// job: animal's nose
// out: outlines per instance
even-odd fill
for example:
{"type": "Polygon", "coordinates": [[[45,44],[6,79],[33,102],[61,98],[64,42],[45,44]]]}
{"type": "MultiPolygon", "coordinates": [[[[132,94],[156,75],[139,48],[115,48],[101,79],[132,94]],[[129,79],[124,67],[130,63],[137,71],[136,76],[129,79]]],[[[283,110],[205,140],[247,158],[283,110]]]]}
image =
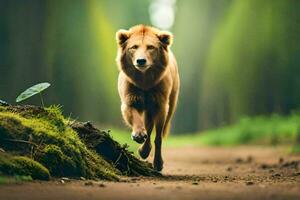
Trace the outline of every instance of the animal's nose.
{"type": "Polygon", "coordinates": [[[146,64],[146,60],[147,59],[141,58],[137,59],[136,61],[139,67],[140,66],[144,66],[146,64]]]}

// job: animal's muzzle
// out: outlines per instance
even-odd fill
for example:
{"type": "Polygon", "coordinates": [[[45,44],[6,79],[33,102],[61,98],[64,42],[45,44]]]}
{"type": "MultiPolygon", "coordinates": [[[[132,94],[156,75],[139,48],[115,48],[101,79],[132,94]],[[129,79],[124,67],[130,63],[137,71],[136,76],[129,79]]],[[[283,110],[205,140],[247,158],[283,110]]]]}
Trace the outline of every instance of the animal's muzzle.
{"type": "Polygon", "coordinates": [[[145,67],[146,65],[147,60],[143,58],[140,58],[136,60],[137,66],[138,67],[145,67]]]}

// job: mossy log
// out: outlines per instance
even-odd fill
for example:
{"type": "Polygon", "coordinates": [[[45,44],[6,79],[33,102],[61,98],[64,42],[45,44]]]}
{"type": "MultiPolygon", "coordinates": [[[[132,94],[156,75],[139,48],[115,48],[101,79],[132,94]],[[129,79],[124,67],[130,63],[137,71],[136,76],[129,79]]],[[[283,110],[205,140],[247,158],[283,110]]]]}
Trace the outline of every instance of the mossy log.
{"type": "Polygon", "coordinates": [[[126,144],[122,146],[117,142],[113,140],[108,131],[101,131],[93,126],[90,122],[83,123],[81,122],[74,122],[71,126],[78,134],[81,139],[87,146],[87,147],[96,151],[96,153],[100,154],[105,160],[109,162],[120,171],[125,175],[135,176],[142,175],[147,176],[160,175],[160,173],[156,171],[152,168],[150,163],[140,160],[133,155],[133,153],[128,151],[128,147],[126,144]]]}
{"type": "Polygon", "coordinates": [[[2,152],[0,155],[0,175],[29,175],[34,179],[40,179],[47,180],[47,175],[40,176],[33,172],[41,173],[41,170],[53,177],[60,177],[64,176],[71,177],[84,177],[90,179],[97,179],[118,180],[120,175],[158,175],[149,164],[134,157],[126,148],[115,141],[110,137],[108,132],[98,130],[89,123],[74,122],[64,118],[59,107],[55,106],[44,108],[36,106],[15,106],[2,104],[0,107],[0,149],[2,152]],[[24,162],[20,163],[20,159],[24,162]],[[24,159],[27,159],[25,163],[24,159]]]}

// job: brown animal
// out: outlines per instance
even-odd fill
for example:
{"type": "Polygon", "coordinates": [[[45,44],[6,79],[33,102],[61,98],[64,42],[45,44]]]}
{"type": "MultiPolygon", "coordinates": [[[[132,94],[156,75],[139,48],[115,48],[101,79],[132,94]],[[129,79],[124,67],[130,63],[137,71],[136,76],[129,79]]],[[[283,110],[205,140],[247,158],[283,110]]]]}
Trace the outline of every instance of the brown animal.
{"type": "Polygon", "coordinates": [[[144,143],[139,149],[140,156],[145,159],[149,156],[151,149],[151,140],[150,138],[154,125],[156,129],[155,150],[153,165],[156,170],[161,171],[163,167],[163,161],[161,151],[162,137],[168,133],[171,119],[174,113],[176,107],[179,91],[179,78],[176,60],[170,49],[173,39],[172,34],[168,32],[159,30],[152,27],[141,25],[137,25],[128,30],[120,30],[116,33],[116,37],[118,45],[118,52],[117,61],[120,71],[118,81],[118,89],[121,100],[121,109],[124,120],[132,129],[132,139],[139,143],[144,143]]]}

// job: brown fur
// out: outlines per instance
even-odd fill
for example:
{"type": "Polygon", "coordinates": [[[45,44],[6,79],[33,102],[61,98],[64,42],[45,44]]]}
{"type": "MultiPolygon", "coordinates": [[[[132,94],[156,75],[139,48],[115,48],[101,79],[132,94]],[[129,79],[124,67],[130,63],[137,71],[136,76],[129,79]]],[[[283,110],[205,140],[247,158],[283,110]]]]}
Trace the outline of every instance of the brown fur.
{"type": "Polygon", "coordinates": [[[179,78],[176,60],[173,54],[169,48],[172,43],[172,36],[170,32],[162,31],[152,27],[142,25],[138,25],[128,30],[119,30],[116,35],[118,46],[118,51],[117,62],[120,70],[118,84],[118,89],[121,100],[121,108],[124,121],[133,129],[132,136],[136,141],[145,143],[139,149],[139,153],[142,158],[147,158],[151,150],[151,142],[150,137],[154,125],[156,129],[154,162],[154,168],[160,171],[163,167],[163,162],[161,154],[161,149],[162,137],[168,133],[169,126],[176,107],[179,90],[179,78]],[[136,60],[140,58],[145,58],[147,62],[144,68],[137,67],[136,60]],[[144,142],[144,137],[147,140],[144,142]]]}

